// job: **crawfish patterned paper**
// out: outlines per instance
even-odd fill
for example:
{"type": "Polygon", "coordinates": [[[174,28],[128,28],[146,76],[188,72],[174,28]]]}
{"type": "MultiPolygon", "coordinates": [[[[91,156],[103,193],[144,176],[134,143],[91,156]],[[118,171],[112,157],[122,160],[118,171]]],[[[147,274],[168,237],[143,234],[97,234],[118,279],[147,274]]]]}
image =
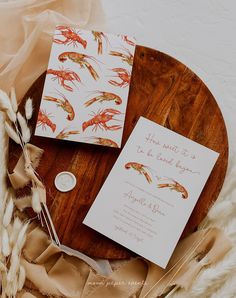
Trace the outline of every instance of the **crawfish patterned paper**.
{"type": "Polygon", "coordinates": [[[38,117],[35,135],[40,136],[94,144],[115,147],[120,147],[124,125],[132,68],[135,45],[134,39],[123,35],[116,35],[93,31],[89,31],[65,26],[57,26],[53,39],[53,43],[38,117]]]}

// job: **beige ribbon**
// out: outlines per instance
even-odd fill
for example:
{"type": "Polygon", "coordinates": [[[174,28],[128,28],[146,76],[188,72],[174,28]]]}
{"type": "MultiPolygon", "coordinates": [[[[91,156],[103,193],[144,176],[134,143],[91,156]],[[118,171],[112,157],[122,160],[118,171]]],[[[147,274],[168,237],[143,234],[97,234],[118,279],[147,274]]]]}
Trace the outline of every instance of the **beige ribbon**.
{"type": "Polygon", "coordinates": [[[24,154],[21,155],[12,173],[8,173],[8,176],[12,186],[15,189],[23,188],[25,186],[33,179],[34,180],[38,180],[38,179],[34,173],[30,170],[29,169],[28,163],[30,163],[33,169],[36,169],[40,161],[41,157],[43,153],[43,150],[31,144],[26,144],[25,149],[24,148],[27,159],[24,154]]]}
{"type": "Polygon", "coordinates": [[[210,266],[220,260],[231,248],[231,243],[219,229],[215,228],[197,231],[185,239],[179,242],[169,263],[165,270],[150,262],[138,257],[124,262],[108,276],[98,273],[96,267],[92,268],[90,258],[82,260],[74,255],[69,255],[53,244],[45,233],[38,227],[33,227],[28,235],[21,261],[25,268],[28,282],[24,291],[18,295],[29,298],[25,296],[30,286],[33,294],[39,297],[43,295],[59,297],[63,296],[77,298],[127,298],[125,297],[155,298],[166,292],[173,286],[180,287],[186,289],[190,287],[200,270],[206,266],[210,266]]]}

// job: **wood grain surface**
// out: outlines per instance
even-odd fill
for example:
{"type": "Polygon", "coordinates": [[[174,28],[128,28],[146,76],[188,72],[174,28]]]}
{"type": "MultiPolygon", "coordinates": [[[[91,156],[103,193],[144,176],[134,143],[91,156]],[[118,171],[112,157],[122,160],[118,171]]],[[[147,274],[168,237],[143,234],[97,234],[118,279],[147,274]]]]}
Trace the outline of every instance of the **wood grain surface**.
{"type": "MultiPolygon", "coordinates": [[[[169,56],[153,49],[137,46],[136,50],[125,125],[122,148],[126,142],[140,116],[143,116],[158,123],[207,147],[220,153],[219,158],[207,182],[196,206],[187,224],[182,236],[186,235],[193,231],[207,213],[209,208],[217,198],[223,184],[227,167],[228,157],[228,144],[226,128],[221,112],[214,98],[206,86],[193,72],[180,62],[169,56]]],[[[130,251],[82,224],[84,218],[110,171],[120,152],[120,149],[104,147],[88,144],[76,143],[37,137],[32,137],[31,142],[45,150],[38,172],[47,188],[47,203],[55,226],[61,242],[65,245],[83,252],[93,257],[112,258],[125,258],[130,256],[130,251]],[[54,185],[55,176],[62,171],[70,171],[77,177],[77,185],[71,192],[65,193],[58,192],[54,185]]],[[[35,109],[34,116],[30,124],[34,130],[46,74],[42,74],[29,90],[22,101],[21,110],[27,97],[32,97],[35,109]]],[[[20,154],[20,150],[15,144],[10,143],[9,159],[10,171],[12,170],[20,154]]]]}

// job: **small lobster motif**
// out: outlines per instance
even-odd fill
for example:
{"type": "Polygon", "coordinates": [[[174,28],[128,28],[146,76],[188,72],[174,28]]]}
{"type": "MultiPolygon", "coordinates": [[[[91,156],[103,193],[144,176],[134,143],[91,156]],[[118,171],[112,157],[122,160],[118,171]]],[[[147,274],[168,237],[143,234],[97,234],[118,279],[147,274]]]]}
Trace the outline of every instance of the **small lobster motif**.
{"type": "Polygon", "coordinates": [[[53,40],[55,43],[67,45],[73,44],[74,48],[78,46],[78,43],[82,45],[84,49],[85,49],[87,45],[87,41],[81,38],[79,34],[76,31],[76,30],[68,26],[58,26],[55,28],[61,32],[61,33],[55,35],[59,35],[64,37],[66,39],[62,40],[54,38],[53,40]]]}
{"type": "Polygon", "coordinates": [[[114,119],[114,115],[118,115],[122,113],[121,112],[117,110],[113,109],[107,109],[99,111],[98,112],[97,114],[93,112],[93,113],[89,115],[94,117],[87,121],[82,124],[82,130],[84,131],[90,126],[94,126],[92,130],[95,131],[93,130],[97,131],[97,128],[99,128],[103,130],[118,130],[122,128],[122,126],[118,125],[116,125],[108,126],[107,123],[108,122],[112,120],[116,120],[119,121],[116,119],[114,119]]]}
{"type": "Polygon", "coordinates": [[[110,101],[114,101],[116,105],[120,105],[122,103],[122,99],[117,95],[113,93],[100,91],[96,91],[96,93],[99,93],[99,95],[87,101],[84,105],[87,107],[91,105],[96,102],[100,102],[101,103],[105,101],[105,102],[110,101]]]}
{"type": "Polygon", "coordinates": [[[109,54],[113,56],[121,57],[122,61],[128,63],[131,67],[133,64],[134,57],[128,49],[124,48],[124,53],[116,51],[110,51],[110,53],[109,54]]]}
{"type": "Polygon", "coordinates": [[[135,46],[135,42],[131,41],[133,40],[128,39],[128,37],[129,36],[126,35],[122,36],[123,40],[128,44],[132,46],[135,46]]]}
{"type": "Polygon", "coordinates": [[[55,80],[57,79],[59,84],[63,87],[68,91],[73,91],[73,88],[66,84],[65,85],[65,81],[69,81],[73,83],[74,85],[73,81],[81,82],[80,77],[73,71],[66,69],[56,70],[52,69],[48,69],[47,72],[47,74],[55,75],[53,76],[55,77],[51,79],[55,80]]]}
{"type": "Polygon", "coordinates": [[[138,172],[139,174],[144,175],[145,178],[149,184],[153,182],[152,181],[151,177],[148,173],[146,169],[148,169],[150,168],[142,164],[135,162],[129,162],[125,164],[125,169],[131,169],[131,168],[138,172]]]}
{"type": "Polygon", "coordinates": [[[130,84],[131,76],[130,72],[123,68],[113,68],[112,70],[114,73],[115,71],[117,75],[114,77],[117,77],[122,81],[120,82],[113,80],[109,80],[109,83],[112,85],[120,87],[126,87],[130,84]]]}
{"type": "Polygon", "coordinates": [[[68,114],[67,116],[67,120],[72,121],[74,119],[75,115],[74,109],[73,108],[68,99],[61,93],[58,94],[60,94],[62,98],[57,98],[49,96],[44,96],[43,98],[44,100],[57,103],[57,106],[61,108],[68,114]]]}
{"type": "Polygon", "coordinates": [[[94,140],[94,144],[101,145],[101,146],[105,146],[117,148],[119,147],[117,143],[110,139],[98,137],[93,137],[89,138],[94,140]]]}
{"type": "Polygon", "coordinates": [[[56,137],[56,139],[65,139],[69,137],[71,135],[79,134],[81,132],[77,131],[67,131],[66,133],[66,128],[65,128],[60,132],[59,133],[56,137]]]}
{"type": "Polygon", "coordinates": [[[180,184],[176,181],[172,179],[171,178],[172,183],[168,183],[158,184],[157,187],[160,188],[169,188],[171,190],[175,190],[173,191],[180,192],[182,194],[182,198],[185,199],[189,198],[188,197],[188,193],[184,186],[180,184]]]}
{"type": "Polygon", "coordinates": [[[41,127],[43,128],[41,129],[46,130],[46,126],[50,127],[53,133],[54,131],[55,133],[56,128],[56,124],[55,124],[51,121],[49,117],[50,117],[51,114],[46,113],[46,111],[40,110],[39,110],[37,122],[37,127],[43,126],[41,127]]]}
{"type": "Polygon", "coordinates": [[[109,42],[107,37],[103,32],[93,31],[92,30],[93,37],[94,35],[94,39],[98,44],[98,51],[97,49],[98,55],[103,53],[103,40],[104,38],[107,44],[109,42]]]}
{"type": "Polygon", "coordinates": [[[88,61],[88,59],[93,60],[91,61],[97,62],[97,61],[94,57],[84,54],[82,54],[74,52],[62,52],[58,57],[58,58],[60,62],[64,62],[68,59],[74,62],[79,64],[81,68],[82,68],[86,67],[89,72],[95,81],[99,79],[99,76],[95,70],[92,66],[88,61]]]}

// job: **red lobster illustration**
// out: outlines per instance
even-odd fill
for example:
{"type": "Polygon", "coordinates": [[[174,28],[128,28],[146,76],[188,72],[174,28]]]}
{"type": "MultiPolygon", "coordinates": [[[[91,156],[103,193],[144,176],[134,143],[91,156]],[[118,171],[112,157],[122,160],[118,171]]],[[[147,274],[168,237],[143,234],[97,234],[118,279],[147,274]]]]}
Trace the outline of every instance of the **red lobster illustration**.
{"type": "Polygon", "coordinates": [[[105,101],[105,102],[110,101],[114,101],[116,105],[120,105],[122,103],[122,99],[117,95],[113,93],[101,91],[96,91],[99,95],[96,96],[84,103],[86,104],[83,104],[87,107],[91,105],[96,102],[100,102],[101,103],[105,101]]]}
{"type": "Polygon", "coordinates": [[[94,140],[93,144],[97,144],[98,145],[112,147],[117,148],[119,147],[117,143],[114,141],[110,139],[98,137],[91,137],[88,139],[90,139],[94,140]]]}
{"type": "Polygon", "coordinates": [[[112,71],[117,73],[118,74],[114,77],[117,77],[121,79],[121,82],[118,82],[114,80],[109,80],[109,83],[112,85],[122,87],[127,87],[130,83],[131,77],[131,73],[125,69],[123,68],[115,68],[113,69],[112,70],[112,71]]]}
{"type": "Polygon", "coordinates": [[[43,99],[47,101],[54,102],[58,105],[57,106],[62,108],[67,114],[67,120],[72,121],[74,119],[75,115],[74,109],[73,108],[68,99],[62,93],[58,92],[61,98],[57,98],[49,96],[44,96],[43,99]]]}
{"type": "Polygon", "coordinates": [[[94,126],[92,130],[95,131],[93,130],[97,131],[97,128],[99,128],[103,130],[118,130],[122,128],[122,126],[120,125],[116,125],[108,126],[107,123],[108,122],[111,120],[115,120],[120,121],[118,120],[113,118],[115,114],[116,115],[122,114],[121,113],[121,112],[115,109],[107,109],[99,111],[98,112],[97,114],[93,112],[89,115],[94,117],[87,121],[82,124],[82,130],[84,131],[90,126],[94,126]]]}
{"type": "Polygon", "coordinates": [[[67,90],[69,91],[73,91],[73,88],[66,84],[65,85],[65,81],[69,81],[73,83],[74,85],[73,81],[75,80],[79,82],[81,82],[80,77],[73,71],[67,69],[63,69],[59,70],[48,69],[47,72],[47,74],[55,75],[53,76],[55,77],[51,79],[55,80],[57,79],[59,84],[67,90]]]}
{"type": "Polygon", "coordinates": [[[125,164],[125,167],[128,171],[128,169],[132,169],[138,172],[139,174],[144,175],[145,178],[149,184],[152,183],[152,180],[150,175],[148,174],[147,169],[151,169],[150,168],[142,164],[135,162],[129,162],[125,164]]]}
{"type": "Polygon", "coordinates": [[[103,50],[103,39],[105,39],[106,43],[108,43],[108,39],[106,35],[102,32],[94,31],[92,31],[93,37],[94,35],[94,39],[98,44],[98,54],[102,54],[103,50]]]}
{"type": "Polygon", "coordinates": [[[169,179],[173,182],[172,183],[168,183],[158,184],[157,187],[160,188],[170,188],[168,189],[173,190],[177,192],[181,193],[183,199],[187,199],[188,197],[188,193],[185,187],[179,183],[175,180],[173,179],[169,179]]]}
{"type": "Polygon", "coordinates": [[[95,61],[93,62],[97,62],[97,61],[94,57],[86,55],[87,54],[82,54],[74,52],[62,52],[58,57],[58,58],[60,62],[64,62],[68,59],[74,62],[79,64],[81,68],[82,68],[86,67],[89,72],[94,79],[95,80],[99,79],[99,76],[95,70],[92,66],[88,61],[88,59],[95,61]]]}
{"type": "Polygon", "coordinates": [[[124,48],[123,51],[123,53],[118,51],[110,51],[110,53],[109,54],[113,56],[121,57],[122,61],[128,63],[131,67],[133,64],[133,60],[134,58],[130,51],[128,49],[124,48]]]}
{"type": "Polygon", "coordinates": [[[56,29],[60,31],[61,31],[61,33],[55,35],[59,35],[65,37],[65,39],[63,40],[58,39],[54,38],[53,40],[55,43],[67,45],[73,44],[74,47],[79,45],[78,44],[78,43],[82,45],[84,49],[85,49],[87,45],[87,41],[81,38],[74,28],[72,28],[68,26],[57,26],[56,29]]]}
{"type": "Polygon", "coordinates": [[[56,124],[52,123],[53,122],[49,119],[50,115],[51,114],[47,114],[46,111],[40,110],[39,110],[37,122],[37,127],[42,126],[43,129],[46,129],[46,126],[50,127],[53,132],[55,132],[56,128],[56,124]]]}
{"type": "Polygon", "coordinates": [[[131,41],[133,40],[128,39],[128,36],[124,35],[123,38],[124,41],[128,44],[132,46],[135,46],[135,42],[131,41]]]}
{"type": "Polygon", "coordinates": [[[69,137],[71,135],[76,135],[80,133],[81,132],[74,130],[76,131],[67,131],[66,132],[67,128],[64,128],[56,137],[56,139],[65,139],[69,137]]]}

